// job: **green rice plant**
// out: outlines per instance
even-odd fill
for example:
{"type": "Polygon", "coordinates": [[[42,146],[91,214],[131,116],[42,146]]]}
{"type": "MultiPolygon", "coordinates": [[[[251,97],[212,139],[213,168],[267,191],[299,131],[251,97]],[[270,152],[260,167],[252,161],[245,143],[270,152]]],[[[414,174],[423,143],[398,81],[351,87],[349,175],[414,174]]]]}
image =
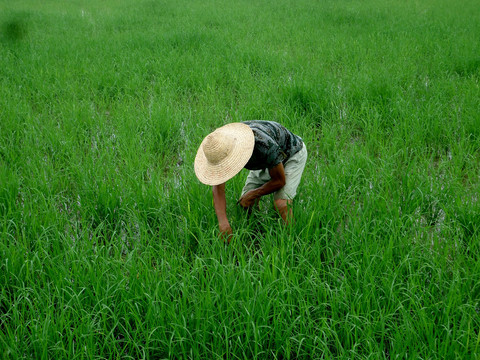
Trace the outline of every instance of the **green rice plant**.
{"type": "Polygon", "coordinates": [[[37,358],[187,359],[453,358],[476,359],[479,353],[479,170],[479,14],[477,1],[467,0],[460,5],[447,0],[417,2],[385,1],[298,1],[224,2],[215,0],[166,2],[161,0],[60,2],[0,1],[0,357],[7,359],[37,358]],[[236,204],[247,174],[245,170],[226,184],[227,209],[234,233],[229,245],[219,238],[210,188],[199,183],[192,170],[197,147],[206,134],[225,123],[250,119],[271,119],[282,123],[305,140],[310,157],[293,208],[295,223],[285,227],[274,210],[272,196],[264,198],[250,218],[236,204]]]}

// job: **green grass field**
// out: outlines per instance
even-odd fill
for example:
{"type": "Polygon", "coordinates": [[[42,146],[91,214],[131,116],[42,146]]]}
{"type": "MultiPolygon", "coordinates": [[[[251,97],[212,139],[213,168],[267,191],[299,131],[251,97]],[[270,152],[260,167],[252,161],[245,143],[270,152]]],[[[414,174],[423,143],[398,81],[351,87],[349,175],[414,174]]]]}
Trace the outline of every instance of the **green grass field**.
{"type": "Polygon", "coordinates": [[[208,0],[0,1],[0,359],[474,359],[480,357],[480,5],[478,0],[282,0],[234,1],[208,0]],[[204,135],[226,123],[251,119],[276,120],[304,138],[310,155],[294,206],[295,224],[285,228],[272,207],[272,198],[265,199],[250,220],[235,204],[247,174],[245,170],[227,184],[227,210],[235,234],[229,246],[220,241],[210,188],[198,182],[193,171],[193,158],[204,135]]]}

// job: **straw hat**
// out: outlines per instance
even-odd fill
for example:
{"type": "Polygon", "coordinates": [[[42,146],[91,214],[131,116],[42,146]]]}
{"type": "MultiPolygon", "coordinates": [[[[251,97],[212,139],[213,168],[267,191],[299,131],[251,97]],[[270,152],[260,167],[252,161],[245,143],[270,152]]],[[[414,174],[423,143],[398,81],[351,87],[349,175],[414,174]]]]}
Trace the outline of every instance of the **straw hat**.
{"type": "Polygon", "coordinates": [[[249,126],[243,123],[231,123],[217,129],[204,138],[198,150],[194,164],[195,173],[198,179],[203,183],[207,185],[215,185],[222,184],[236,175],[248,162],[253,152],[255,142],[253,132],[249,126]]]}

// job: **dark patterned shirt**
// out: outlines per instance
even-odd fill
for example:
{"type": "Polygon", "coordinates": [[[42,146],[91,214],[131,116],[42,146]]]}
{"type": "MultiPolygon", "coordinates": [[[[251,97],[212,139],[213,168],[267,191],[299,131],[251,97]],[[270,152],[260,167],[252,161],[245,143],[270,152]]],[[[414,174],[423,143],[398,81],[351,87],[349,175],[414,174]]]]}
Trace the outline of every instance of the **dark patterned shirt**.
{"type": "Polygon", "coordinates": [[[293,155],[300,151],[303,145],[303,140],[298,136],[294,134],[277,122],[269,121],[254,120],[252,121],[244,121],[253,131],[255,139],[255,144],[253,153],[245,168],[249,170],[258,170],[271,168],[277,165],[281,162],[285,162],[293,155]]]}

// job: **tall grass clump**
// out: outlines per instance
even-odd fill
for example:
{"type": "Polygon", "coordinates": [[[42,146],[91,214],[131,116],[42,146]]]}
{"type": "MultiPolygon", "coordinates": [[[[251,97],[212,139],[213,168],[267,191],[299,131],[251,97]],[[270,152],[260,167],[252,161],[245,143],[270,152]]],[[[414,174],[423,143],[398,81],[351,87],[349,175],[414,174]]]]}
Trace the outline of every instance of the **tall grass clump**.
{"type": "Polygon", "coordinates": [[[479,253],[480,209],[480,89],[480,16],[477,1],[426,0],[422,2],[388,1],[202,1],[123,0],[71,2],[0,1],[0,359],[81,359],[104,358],[153,359],[251,359],[387,358],[476,359],[480,351],[480,264],[479,253]],[[222,124],[251,119],[270,119],[280,122],[304,139],[310,155],[294,206],[295,222],[284,227],[267,196],[250,219],[235,204],[246,176],[244,171],[227,183],[227,210],[235,233],[228,247],[219,237],[210,189],[197,181],[192,166],[199,142],[211,131],[222,124]]]}

